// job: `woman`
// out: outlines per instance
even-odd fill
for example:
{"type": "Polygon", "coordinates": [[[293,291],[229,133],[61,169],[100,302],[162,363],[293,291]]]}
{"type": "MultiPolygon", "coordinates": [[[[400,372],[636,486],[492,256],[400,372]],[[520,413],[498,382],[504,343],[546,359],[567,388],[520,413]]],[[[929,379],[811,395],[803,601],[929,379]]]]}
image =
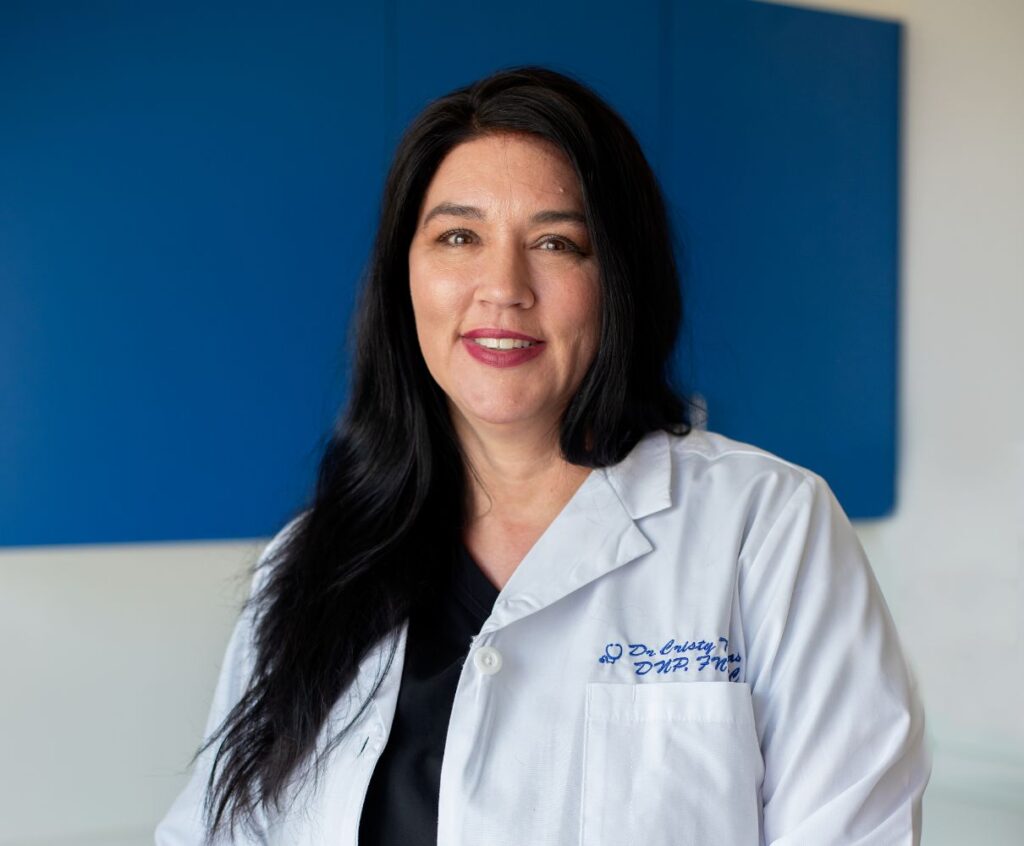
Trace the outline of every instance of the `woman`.
{"type": "Polygon", "coordinates": [[[388,176],[372,263],[359,308],[353,390],[345,416],[323,457],[313,503],[277,535],[256,566],[252,596],[231,638],[193,778],[157,829],[157,844],[233,843],[536,846],[540,844],[889,844],[919,842],[921,798],[929,773],[922,710],[888,611],[850,524],[821,477],[750,446],[690,428],[685,404],[665,377],[682,310],[663,197],[638,145],[621,118],[579,82],[541,67],[502,71],[430,104],[405,133],[388,176]]]}

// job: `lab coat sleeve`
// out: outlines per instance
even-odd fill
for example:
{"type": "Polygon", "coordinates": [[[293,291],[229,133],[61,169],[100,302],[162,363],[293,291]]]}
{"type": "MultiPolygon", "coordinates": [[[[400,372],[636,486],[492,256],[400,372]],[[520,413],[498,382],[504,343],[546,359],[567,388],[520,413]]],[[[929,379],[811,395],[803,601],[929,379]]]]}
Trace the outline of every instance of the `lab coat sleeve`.
{"type": "MultiPolygon", "coordinates": [[[[155,830],[155,846],[200,846],[206,844],[203,807],[208,778],[218,745],[214,744],[203,752],[196,761],[188,782],[155,830]]],[[[253,660],[252,649],[253,618],[251,609],[247,609],[239,616],[229,640],[221,666],[203,736],[207,738],[215,731],[244,692],[252,669],[253,660]]],[[[261,587],[268,574],[265,562],[287,534],[297,523],[293,520],[273,538],[261,555],[250,590],[250,597],[261,587]]],[[[265,844],[265,819],[258,817],[260,833],[256,835],[243,833],[239,827],[231,840],[226,836],[216,839],[215,844],[230,843],[239,846],[253,846],[265,844]]]]}
{"type": "Polygon", "coordinates": [[[743,627],[748,653],[747,680],[750,685],[765,768],[762,789],[765,843],[775,846],[914,846],[920,843],[922,795],[929,777],[931,762],[924,731],[924,715],[914,676],[905,659],[890,613],[857,536],[826,482],[809,472],[750,552],[741,556],[741,593],[746,604],[743,627]]]}

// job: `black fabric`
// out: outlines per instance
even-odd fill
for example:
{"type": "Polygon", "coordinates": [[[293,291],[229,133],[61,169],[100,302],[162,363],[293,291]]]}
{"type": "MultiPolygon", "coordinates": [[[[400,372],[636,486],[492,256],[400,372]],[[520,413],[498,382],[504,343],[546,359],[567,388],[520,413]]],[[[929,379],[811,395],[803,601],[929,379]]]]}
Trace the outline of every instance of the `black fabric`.
{"type": "Polygon", "coordinates": [[[426,594],[410,613],[405,657],[393,725],[387,743],[372,776],[362,810],[358,843],[362,846],[436,846],[440,771],[448,725],[457,684],[471,641],[490,614],[499,592],[460,544],[460,551],[436,590],[426,594]]]}

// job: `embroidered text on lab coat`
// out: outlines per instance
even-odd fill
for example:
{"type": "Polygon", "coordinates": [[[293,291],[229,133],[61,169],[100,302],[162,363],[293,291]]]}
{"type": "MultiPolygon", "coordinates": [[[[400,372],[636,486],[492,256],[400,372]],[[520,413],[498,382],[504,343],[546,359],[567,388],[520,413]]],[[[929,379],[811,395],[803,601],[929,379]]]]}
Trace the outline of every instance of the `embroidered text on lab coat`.
{"type": "Polygon", "coordinates": [[[660,674],[710,670],[712,674],[716,672],[727,673],[729,680],[734,681],[739,678],[741,657],[739,653],[728,652],[729,640],[723,636],[713,640],[684,640],[680,641],[670,638],[659,647],[653,648],[642,642],[622,644],[618,642],[607,643],[597,662],[604,664],[614,664],[623,656],[640,659],[632,662],[635,675],[641,676],[653,671],[660,674]]]}

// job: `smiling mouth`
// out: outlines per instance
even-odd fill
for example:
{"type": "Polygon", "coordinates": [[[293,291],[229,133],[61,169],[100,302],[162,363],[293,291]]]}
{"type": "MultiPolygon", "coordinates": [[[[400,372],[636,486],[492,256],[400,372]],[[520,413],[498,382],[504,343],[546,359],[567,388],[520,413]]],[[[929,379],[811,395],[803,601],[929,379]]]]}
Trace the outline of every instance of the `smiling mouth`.
{"type": "Polygon", "coordinates": [[[528,341],[511,338],[485,338],[473,338],[467,339],[480,346],[492,350],[504,350],[521,349],[536,346],[539,342],[528,341]]]}
{"type": "Polygon", "coordinates": [[[467,354],[482,365],[495,368],[515,368],[535,360],[543,354],[547,344],[542,340],[504,337],[489,337],[482,334],[478,337],[462,337],[462,343],[467,354]]]}

